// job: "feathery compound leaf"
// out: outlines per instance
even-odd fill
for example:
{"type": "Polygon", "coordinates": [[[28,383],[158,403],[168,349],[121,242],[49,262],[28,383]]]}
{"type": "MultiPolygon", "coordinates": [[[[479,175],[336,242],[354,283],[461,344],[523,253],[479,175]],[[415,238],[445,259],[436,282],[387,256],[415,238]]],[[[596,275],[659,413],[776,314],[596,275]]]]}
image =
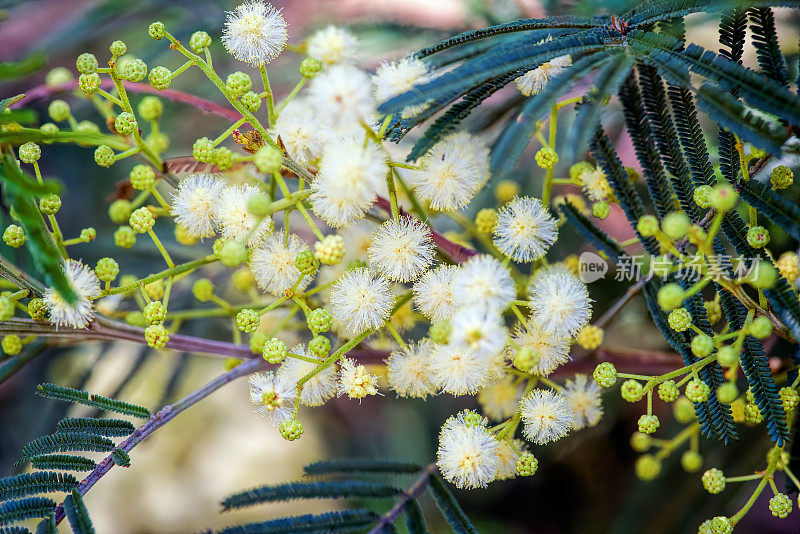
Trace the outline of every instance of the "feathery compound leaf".
{"type": "Polygon", "coordinates": [[[37,198],[33,192],[36,188],[44,187],[50,192],[56,192],[61,189],[54,185],[42,186],[34,185],[35,181],[28,178],[15,161],[10,155],[5,155],[0,163],[0,181],[9,206],[13,206],[19,224],[24,230],[27,240],[26,245],[39,271],[43,274],[46,283],[56,289],[68,303],[73,303],[77,297],[68,280],[63,270],[61,253],[53,240],[40,211],[37,206],[37,198]]]}
{"type": "Polygon", "coordinates": [[[542,91],[530,97],[513,120],[509,121],[508,125],[497,140],[491,152],[490,160],[493,173],[500,175],[507,174],[513,170],[517,161],[529,143],[536,126],[536,122],[549,112],[559,96],[570,89],[576,81],[582,79],[594,69],[611,61],[611,57],[604,53],[596,53],[584,57],[574,62],[572,66],[550,80],[542,91]]]}
{"type": "Polygon", "coordinates": [[[57,423],[56,431],[62,431],[81,432],[100,435],[110,437],[119,437],[126,436],[132,433],[136,429],[130,421],[119,419],[106,419],[86,417],[70,417],[62,420],[57,423]]]}
{"type": "Polygon", "coordinates": [[[262,503],[298,499],[326,498],[363,497],[389,497],[402,493],[402,490],[390,485],[378,482],[355,480],[339,481],[297,482],[256,488],[232,495],[222,501],[223,511],[250,506],[262,503]]]}
{"type": "Polygon", "coordinates": [[[567,199],[565,202],[559,205],[560,211],[569,222],[580,232],[582,236],[598,250],[604,252],[612,262],[616,263],[623,250],[601,230],[598,228],[567,199]]]}
{"type": "Polygon", "coordinates": [[[332,460],[315,462],[304,467],[304,471],[306,475],[317,475],[347,473],[375,473],[414,474],[422,470],[423,466],[413,462],[403,460],[385,459],[355,458],[350,459],[332,460]]]}
{"type": "Polygon", "coordinates": [[[36,534],[57,534],[57,529],[55,521],[55,514],[51,513],[37,525],[36,530],[36,534]]]}
{"type": "Polygon", "coordinates": [[[29,458],[32,467],[38,469],[50,469],[80,471],[88,471],[93,469],[97,466],[95,461],[78,455],[56,454],[50,455],[36,455],[29,458]]]}
{"type": "Polygon", "coordinates": [[[782,229],[796,240],[800,240],[800,207],[785,196],[773,190],[765,184],[753,179],[743,182],[737,183],[741,198],[746,202],[757,209],[759,213],[765,216],[772,222],[782,229]]]}
{"type": "Polygon", "coordinates": [[[82,404],[100,409],[106,411],[111,411],[144,419],[151,417],[151,413],[147,408],[133,404],[90,393],[65,386],[60,386],[50,383],[45,383],[37,386],[37,394],[44,397],[53,399],[82,404]]]}
{"type": "Polygon", "coordinates": [[[0,499],[5,500],[15,497],[55,491],[60,491],[67,492],[77,485],[79,481],[72,475],[67,473],[47,472],[40,472],[24,473],[0,479],[0,499]]]}
{"type": "Polygon", "coordinates": [[[29,459],[33,456],[54,452],[77,451],[108,452],[114,448],[114,443],[109,439],[98,435],[83,433],[59,432],[52,434],[39,437],[31,441],[24,446],[21,453],[24,459],[29,459]]]}
{"type": "MultiPolygon", "coordinates": [[[[740,7],[743,2],[739,0],[681,0],[666,2],[659,0],[652,0],[642,6],[638,6],[626,16],[629,24],[638,27],[645,27],[660,21],[673,19],[694,13],[722,11],[740,7]]],[[[800,6],[800,2],[790,0],[779,1],[760,0],[762,1],[750,1],[746,2],[748,6],[779,6],[796,7],[800,6]]]]}
{"type": "Polygon", "coordinates": [[[31,497],[20,499],[0,502],[0,524],[6,524],[32,518],[44,518],[55,509],[56,504],[53,500],[42,497],[31,497]]]}
{"type": "Polygon", "coordinates": [[[438,507],[453,530],[457,534],[478,534],[478,530],[474,527],[449,489],[442,478],[435,473],[430,476],[430,490],[438,507]]]}
{"type": "Polygon", "coordinates": [[[115,448],[111,453],[111,457],[114,463],[119,466],[124,467],[129,467],[131,464],[131,460],[128,452],[123,449],[119,448],[115,448]]]}
{"type": "Polygon", "coordinates": [[[324,513],[315,515],[305,515],[281,518],[264,522],[247,524],[229,527],[219,531],[219,534],[282,534],[336,532],[352,531],[358,527],[365,528],[375,522],[378,517],[376,513],[366,509],[356,509],[324,513]]]}
{"type": "Polygon", "coordinates": [[[772,9],[768,7],[756,8],[748,10],[752,35],[752,42],[755,49],[758,63],[762,72],[785,87],[788,87],[788,76],[779,44],[772,9]]]}
{"type": "MultiPolygon", "coordinates": [[[[24,527],[12,526],[10,527],[6,527],[0,528],[0,534],[30,534],[31,531],[24,527]]],[[[37,534],[40,532],[37,529],[37,534]]],[[[46,534],[50,534],[49,532],[46,534]]]]}
{"type": "Polygon", "coordinates": [[[723,12],[720,22],[719,31],[719,41],[721,46],[719,54],[735,62],[741,62],[746,34],[747,23],[746,10],[739,8],[723,12]]]}
{"type": "Polygon", "coordinates": [[[81,495],[77,489],[73,489],[71,494],[66,497],[64,501],[64,511],[72,529],[75,534],[94,534],[95,531],[87,509],[81,495]]]}
{"type": "Polygon", "coordinates": [[[712,185],[713,173],[709,160],[706,141],[698,120],[695,106],[691,94],[687,89],[671,85],[668,89],[668,96],[673,112],[676,129],[680,143],[689,166],[690,173],[695,187],[703,185],[712,185]]]}
{"type": "Polygon", "coordinates": [[[409,534],[427,534],[427,530],[422,510],[416,499],[410,499],[403,509],[406,526],[409,534]]]}

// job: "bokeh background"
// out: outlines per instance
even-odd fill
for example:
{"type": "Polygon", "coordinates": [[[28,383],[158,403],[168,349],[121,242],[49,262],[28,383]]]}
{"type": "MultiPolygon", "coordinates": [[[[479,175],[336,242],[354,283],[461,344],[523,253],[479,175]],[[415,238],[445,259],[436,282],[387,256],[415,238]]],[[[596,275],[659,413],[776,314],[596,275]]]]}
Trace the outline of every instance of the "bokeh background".
{"type": "MultiPolygon", "coordinates": [[[[302,476],[302,465],[318,459],[353,456],[398,457],[427,462],[434,460],[437,429],[450,414],[472,405],[470,400],[438,397],[428,403],[394,399],[394,395],[367,398],[360,405],[342,398],[321,409],[305,410],[306,434],[293,444],[282,440],[275,429],[250,412],[245,379],[226,387],[183,414],[133,451],[131,469],[113,469],[87,496],[86,501],[99,533],[189,532],[292,514],[325,511],[345,506],[343,502],[301,501],[220,514],[218,501],[228,494],[251,486],[289,481],[302,476]]],[[[725,512],[732,513],[750,494],[748,485],[711,497],[702,490],[698,474],[687,474],[679,467],[680,450],[665,462],[662,475],[652,483],[639,482],[632,473],[635,454],[627,443],[641,410],[611,394],[604,399],[607,415],[597,427],[576,433],[554,446],[534,449],[541,465],[535,477],[494,483],[486,490],[458,492],[459,499],[481,532],[693,532],[703,519],[725,512]]],[[[43,51],[47,66],[33,75],[0,85],[0,99],[43,85],[47,71],[61,65],[75,72],[74,59],[85,50],[105,58],[110,42],[119,38],[151,67],[161,64],[174,69],[182,62],[164,43],[147,38],[147,25],[158,18],[184,43],[195,30],[204,29],[215,39],[212,49],[218,73],[249,69],[227,57],[218,40],[225,15],[237,2],[185,1],[63,0],[0,2],[0,61],[15,61],[43,51]]],[[[50,432],[68,407],[34,396],[35,384],[45,381],[67,384],[158,408],[187,394],[223,371],[221,361],[206,356],[152,351],[128,344],[94,342],[77,347],[68,345],[43,347],[26,367],[0,385],[0,476],[14,473],[19,450],[29,439],[50,432]]],[[[540,16],[548,9],[557,12],[599,13],[610,4],[585,1],[541,3],[536,0],[276,0],[290,26],[290,43],[299,43],[314,30],[331,23],[348,26],[360,40],[359,64],[367,70],[459,31],[522,16],[540,16]]],[[[118,259],[125,273],[146,274],[159,256],[143,239],[131,250],[115,249],[111,237],[114,229],[105,212],[117,184],[125,180],[129,165],[98,168],[89,148],[51,145],[43,147],[42,171],[65,183],[64,205],[58,217],[67,237],[90,225],[97,229],[97,241],[72,248],[72,254],[90,264],[109,254],[118,259]]],[[[615,319],[604,348],[638,360],[667,349],[637,298],[615,319]]],[[[167,105],[161,128],[172,138],[167,156],[188,156],[194,138],[214,135],[229,126],[220,118],[177,103],[167,105]]],[[[715,465],[742,475],[760,467],[767,444],[760,429],[744,429],[739,443],[727,447],[701,440],[706,469],[715,465]]],[[[496,124],[520,98],[512,86],[492,98],[465,126],[494,135],[496,124]]],[[[764,501],[757,505],[742,525],[742,532],[798,532],[799,514],[780,522],[772,521],[764,501]]],[[[298,55],[286,52],[270,65],[271,80],[278,96],[286,94],[297,81],[298,55]]],[[[218,102],[222,99],[195,68],[182,75],[172,86],[218,102]]],[[[798,15],[780,9],[777,13],[784,52],[797,58],[798,15]]],[[[716,17],[696,17],[689,20],[689,39],[713,49],[716,45],[716,17]]],[[[590,286],[596,303],[595,318],[625,291],[625,284],[609,281],[590,286]]],[[[636,166],[613,106],[606,121],[626,164],[636,166]]],[[[185,323],[183,332],[226,340],[227,323],[185,323]]],[[[513,176],[527,193],[540,192],[542,173],[530,164],[513,176]]],[[[77,119],[101,122],[88,102],[65,93],[51,96],[68,100],[77,119]]],[[[552,255],[557,259],[584,247],[577,234],[564,230],[552,255]]],[[[617,211],[605,222],[607,231],[623,240],[631,234],[617,211]]],[[[664,436],[674,435],[681,428],[667,416],[669,408],[658,402],[664,436]]],[[[3,247],[2,254],[23,267],[31,267],[24,253],[3,247]]],[[[200,253],[170,242],[176,260],[185,261],[200,253]]],[[[28,102],[46,123],[48,98],[28,102]]],[[[184,309],[193,306],[191,295],[176,293],[172,302],[184,309]]],[[[446,532],[448,527],[429,514],[431,532],[446,532]]],[[[782,251],[784,237],[773,231],[776,252],[782,251]]],[[[490,192],[477,200],[474,210],[492,201],[490,192]]],[[[3,225],[7,224],[8,205],[3,205],[3,225]]],[[[226,280],[214,280],[224,289],[226,280]]]]}

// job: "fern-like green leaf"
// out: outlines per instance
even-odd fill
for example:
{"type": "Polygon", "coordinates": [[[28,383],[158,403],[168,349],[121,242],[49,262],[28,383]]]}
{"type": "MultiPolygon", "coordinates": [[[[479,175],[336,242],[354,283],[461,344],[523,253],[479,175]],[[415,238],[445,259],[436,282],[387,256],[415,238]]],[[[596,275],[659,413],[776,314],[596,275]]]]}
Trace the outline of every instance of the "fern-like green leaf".
{"type": "Polygon", "coordinates": [[[409,533],[410,534],[427,534],[428,531],[425,522],[421,507],[416,499],[410,499],[403,509],[406,527],[409,533]]]}
{"type": "Polygon", "coordinates": [[[77,489],[73,489],[71,494],[66,497],[64,501],[64,511],[72,529],[75,534],[94,534],[95,530],[81,495],[77,489]]]}
{"type": "Polygon", "coordinates": [[[250,506],[261,503],[299,499],[325,498],[366,497],[391,497],[403,492],[402,490],[390,485],[378,482],[355,480],[345,480],[342,481],[298,482],[256,488],[232,495],[222,501],[223,511],[250,506]]]}
{"type": "Polygon", "coordinates": [[[21,455],[27,460],[34,456],[55,452],[76,451],[108,452],[114,449],[114,443],[109,439],[98,435],[83,433],[58,432],[53,434],[38,437],[31,441],[23,447],[21,455]]]}
{"type": "Polygon", "coordinates": [[[45,518],[37,524],[36,530],[36,534],[57,534],[57,529],[55,521],[55,514],[51,513],[45,518]]]}
{"type": "Polygon", "coordinates": [[[581,234],[584,238],[598,250],[604,252],[612,262],[616,263],[623,250],[601,230],[594,225],[583,213],[568,200],[559,205],[560,210],[563,215],[581,234]]]}
{"type": "Polygon", "coordinates": [[[82,432],[110,437],[122,437],[130,434],[136,429],[131,422],[123,419],[110,419],[86,417],[70,417],[62,420],[57,423],[56,430],[67,432],[82,432]]]}
{"type": "MultiPolygon", "coordinates": [[[[744,3],[740,0],[675,0],[666,2],[661,0],[651,0],[643,5],[639,5],[630,12],[625,17],[630,25],[636,27],[647,27],[659,22],[683,17],[690,14],[706,12],[710,13],[729,10],[739,7],[744,3]]],[[[768,6],[779,6],[796,7],[800,6],[800,2],[789,0],[780,1],[758,0],[749,0],[746,4],[753,7],[768,6]]]]}
{"type": "Polygon", "coordinates": [[[442,478],[435,473],[430,476],[430,490],[438,507],[444,516],[450,526],[456,534],[478,534],[478,531],[468,518],[442,478]]]}
{"type": "Polygon", "coordinates": [[[30,497],[22,499],[11,500],[0,502],[0,525],[33,518],[44,518],[55,509],[56,504],[53,500],[42,497],[30,497]]]}
{"type": "Polygon", "coordinates": [[[124,467],[130,467],[131,463],[131,460],[128,452],[123,449],[119,448],[115,448],[111,453],[111,457],[114,463],[119,466],[124,467]]]}
{"type": "Polygon", "coordinates": [[[304,466],[304,471],[306,475],[320,475],[350,473],[415,474],[424,468],[418,463],[403,460],[362,458],[350,458],[348,459],[320,461],[304,466]]]}
{"type": "Polygon", "coordinates": [[[0,479],[0,500],[55,491],[60,491],[67,492],[72,490],[78,483],[77,479],[71,474],[45,471],[24,473],[0,479]]]}
{"type": "MultiPolygon", "coordinates": [[[[31,532],[30,530],[24,527],[14,526],[9,527],[4,527],[0,528],[0,534],[30,534],[31,532]]],[[[37,530],[37,534],[39,534],[38,532],[37,530]]],[[[46,533],[49,534],[51,533],[46,533]]]]}
{"type": "Polygon", "coordinates": [[[758,210],[759,214],[763,215],[786,232],[796,240],[800,240],[800,207],[785,196],[773,190],[768,186],[756,180],[752,179],[738,184],[741,197],[746,202],[758,210]]]}
{"type": "Polygon", "coordinates": [[[60,470],[83,471],[93,470],[96,466],[96,461],[78,455],[58,454],[46,454],[44,455],[36,455],[29,458],[32,467],[38,469],[55,469],[60,470]]]}
{"type": "Polygon", "coordinates": [[[234,526],[223,529],[217,534],[276,534],[327,533],[365,531],[367,527],[375,522],[379,516],[375,512],[365,509],[356,509],[324,513],[315,515],[306,515],[281,518],[264,522],[234,526]]]}
{"type": "Polygon", "coordinates": [[[748,11],[753,46],[756,50],[756,55],[758,63],[762,72],[785,87],[788,87],[788,76],[778,40],[772,8],[767,7],[753,8],[748,11]]]}
{"type": "Polygon", "coordinates": [[[90,393],[65,386],[61,386],[50,383],[45,383],[37,386],[37,394],[43,397],[70,402],[82,404],[100,409],[106,411],[110,411],[145,419],[151,417],[151,413],[147,408],[133,404],[90,393]]]}

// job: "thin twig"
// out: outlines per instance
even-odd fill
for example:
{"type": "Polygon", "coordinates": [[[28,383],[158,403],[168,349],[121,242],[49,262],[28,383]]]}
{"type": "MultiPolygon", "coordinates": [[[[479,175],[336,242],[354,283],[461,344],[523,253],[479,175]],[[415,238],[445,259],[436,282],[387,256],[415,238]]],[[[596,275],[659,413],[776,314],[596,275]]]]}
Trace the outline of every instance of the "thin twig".
{"type": "Polygon", "coordinates": [[[627,289],[625,294],[624,294],[593,324],[596,326],[602,328],[613,319],[616,314],[639,292],[646,282],[646,279],[641,279],[627,289]]]}
{"type": "MultiPolygon", "coordinates": [[[[136,429],[118,448],[128,452],[178,415],[226,384],[236,379],[253,373],[261,366],[266,364],[263,360],[259,359],[243,363],[231,370],[219,376],[172,405],[167,405],[136,429]]],[[[95,469],[84,478],[76,488],[81,495],[85,495],[87,491],[97,483],[115,465],[111,453],[99,463],[95,469]]],[[[57,525],[65,516],[63,502],[57,507],[54,518],[57,525]]]]}
{"type": "Polygon", "coordinates": [[[430,464],[422,470],[420,475],[415,481],[401,496],[390,510],[386,514],[382,515],[379,521],[369,532],[369,534],[379,534],[383,532],[385,527],[393,524],[409,502],[418,498],[427,488],[431,477],[437,468],[435,464],[430,464]]]}

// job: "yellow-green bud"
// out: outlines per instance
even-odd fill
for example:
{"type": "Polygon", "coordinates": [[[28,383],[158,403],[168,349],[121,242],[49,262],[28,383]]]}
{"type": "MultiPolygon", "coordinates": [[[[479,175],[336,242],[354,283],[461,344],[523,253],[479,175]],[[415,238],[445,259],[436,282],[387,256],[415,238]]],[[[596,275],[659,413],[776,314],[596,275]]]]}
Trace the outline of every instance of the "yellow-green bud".
{"type": "Polygon", "coordinates": [[[314,244],[315,256],[322,264],[333,265],[340,263],[346,254],[346,248],[344,240],[340,235],[327,235],[321,240],[314,244]]]}
{"type": "Polygon", "coordinates": [[[686,450],[681,457],[681,464],[684,470],[691,473],[699,471],[702,468],[703,462],[702,456],[698,452],[691,450],[686,450]]]}
{"type": "Polygon", "coordinates": [[[49,105],[48,109],[48,113],[51,119],[56,122],[60,122],[65,121],[69,118],[70,114],[70,107],[68,103],[63,100],[58,99],[52,101],[49,105]]]}
{"type": "Polygon", "coordinates": [[[165,27],[163,23],[164,22],[156,21],[149,25],[148,29],[148,33],[151,38],[155,40],[160,40],[164,37],[165,31],[165,27]]]}
{"type": "Polygon", "coordinates": [[[279,427],[280,432],[283,438],[287,440],[292,441],[299,439],[303,433],[303,426],[301,422],[293,418],[294,419],[289,419],[282,422],[279,427]]]}
{"type": "Polygon", "coordinates": [[[3,241],[9,246],[14,248],[18,248],[22,246],[26,241],[26,237],[23,229],[19,226],[13,224],[8,226],[5,230],[3,234],[3,241]]]}
{"type": "Polygon", "coordinates": [[[726,212],[734,207],[738,198],[737,192],[727,184],[721,184],[714,187],[709,195],[709,203],[712,208],[719,212],[726,212]]]}
{"type": "Polygon", "coordinates": [[[665,402],[673,402],[678,398],[680,393],[679,389],[674,381],[670,379],[663,382],[658,386],[657,393],[659,397],[665,402]]]}
{"type": "Polygon", "coordinates": [[[763,248],[770,242],[770,233],[764,226],[754,226],[748,229],[746,236],[747,243],[753,248],[763,248]]]}
{"type": "Polygon", "coordinates": [[[194,282],[192,289],[193,294],[197,300],[201,302],[205,302],[209,301],[212,297],[214,292],[214,285],[208,278],[202,278],[194,282]]]}
{"type": "Polygon", "coordinates": [[[558,155],[554,149],[550,147],[542,147],[535,155],[535,160],[538,166],[544,169],[553,169],[559,160],[558,155]]]}
{"type": "Polygon", "coordinates": [[[119,275],[119,265],[112,257],[105,257],[98,260],[95,269],[96,274],[101,281],[110,282],[114,280],[119,275]]]}
{"type": "Polygon", "coordinates": [[[165,327],[161,324],[156,324],[145,327],[145,339],[149,347],[157,349],[164,348],[169,339],[169,333],[165,327]]]}
{"type": "Polygon", "coordinates": [[[55,194],[50,194],[41,198],[39,202],[39,207],[41,212],[46,215],[52,215],[56,214],[59,210],[62,204],[62,202],[59,196],[55,194]]]}
{"type": "Polygon", "coordinates": [[[192,152],[193,157],[198,161],[203,162],[212,162],[215,154],[213,143],[208,137],[203,137],[196,140],[193,145],[192,152]]]}
{"type": "Polygon", "coordinates": [[[23,345],[21,340],[18,336],[14,335],[7,335],[3,337],[1,344],[3,352],[8,355],[15,355],[21,352],[23,345]]]}
{"type": "Polygon", "coordinates": [[[97,164],[102,167],[110,167],[115,161],[115,155],[113,149],[107,145],[101,145],[97,147],[94,153],[94,159],[97,164]]]}
{"type": "Polygon", "coordinates": [[[210,36],[207,32],[201,30],[193,33],[190,39],[190,46],[194,52],[198,54],[202,53],[212,44],[212,40],[210,36]]]}
{"type": "Polygon", "coordinates": [[[171,83],[171,73],[168,68],[161,66],[155,66],[150,72],[148,76],[148,80],[151,86],[160,91],[168,88],[171,83]]]}
{"type": "Polygon", "coordinates": [[[477,230],[483,234],[488,235],[493,232],[497,222],[498,215],[497,210],[490,208],[484,208],[478,212],[475,219],[475,223],[477,230]]]}
{"type": "Polygon", "coordinates": [[[322,62],[314,58],[309,57],[302,59],[299,69],[299,73],[303,76],[307,78],[313,78],[321,71],[323,66],[322,62]]]}
{"type": "Polygon", "coordinates": [[[124,63],[124,65],[119,69],[121,77],[132,82],[141,82],[147,75],[147,65],[142,59],[134,58],[124,63]]]}
{"type": "Polygon", "coordinates": [[[640,218],[637,222],[636,228],[639,233],[644,237],[650,237],[656,234],[659,227],[658,220],[655,216],[649,215],[645,215],[640,218]]]}
{"type": "Polygon", "coordinates": [[[163,303],[157,300],[147,303],[142,311],[147,325],[155,325],[163,323],[167,317],[167,310],[163,303]]]}
{"type": "Polygon", "coordinates": [[[788,167],[784,165],[778,165],[770,173],[770,180],[771,184],[774,189],[785,189],[791,186],[793,182],[793,171],[788,167]]]}
{"type": "Polygon", "coordinates": [[[69,69],[62,67],[56,67],[48,72],[45,82],[48,87],[59,87],[73,80],[73,76],[69,69]]]}
{"type": "Polygon", "coordinates": [[[269,196],[262,193],[257,193],[250,197],[247,204],[247,208],[250,213],[256,217],[261,218],[265,217],[269,214],[271,203],[269,196]]]}
{"type": "Polygon", "coordinates": [[[79,87],[82,92],[88,95],[94,94],[101,86],[101,81],[100,76],[96,73],[92,73],[90,74],[80,74],[78,81],[79,87]]]}
{"type": "Polygon", "coordinates": [[[603,387],[608,388],[612,387],[616,382],[617,378],[617,372],[612,362],[602,362],[593,370],[593,378],[597,384],[603,387]]]}
{"type": "Polygon", "coordinates": [[[141,164],[136,164],[129,174],[129,178],[133,188],[139,190],[146,190],[153,186],[155,182],[155,171],[149,165],[141,164]]]}
{"type": "Polygon", "coordinates": [[[228,267],[235,267],[246,261],[247,257],[247,252],[245,246],[241,243],[233,241],[227,241],[222,247],[218,256],[222,264],[228,267]]]}
{"type": "Polygon", "coordinates": [[[160,99],[154,96],[145,96],[137,106],[138,112],[144,120],[151,121],[157,120],[163,114],[163,105],[160,99]]]}
{"type": "Polygon", "coordinates": [[[429,330],[429,336],[435,343],[443,345],[448,343],[449,341],[451,330],[451,326],[449,321],[439,321],[432,324],[429,330]]]}
{"type": "Polygon", "coordinates": [[[662,231],[669,237],[674,240],[684,237],[691,223],[685,213],[681,212],[671,212],[665,216],[662,222],[662,231]]]}
{"type": "Polygon", "coordinates": [[[279,150],[271,146],[265,146],[260,147],[254,156],[254,163],[260,172],[267,174],[271,174],[280,171],[283,159],[283,156],[279,150]]]}
{"type": "Polygon", "coordinates": [[[122,224],[128,221],[129,218],[132,211],[132,206],[131,202],[125,199],[117,199],[110,204],[108,210],[108,215],[113,222],[117,224],[122,224]]]}
{"type": "Polygon", "coordinates": [[[18,150],[19,158],[22,162],[26,163],[31,164],[39,160],[41,156],[41,149],[36,143],[29,141],[20,146],[18,150]]]}
{"type": "Polygon", "coordinates": [[[121,112],[115,119],[114,126],[117,132],[124,135],[128,135],[134,132],[138,127],[136,120],[133,114],[126,112],[121,112]]]}
{"type": "Polygon", "coordinates": [[[121,226],[114,232],[114,239],[115,245],[121,248],[131,248],[135,244],[136,240],[136,235],[133,229],[129,226],[121,226]]]}
{"type": "Polygon", "coordinates": [[[329,339],[325,337],[320,335],[316,335],[309,343],[309,350],[312,355],[318,358],[326,358],[330,353],[331,344],[329,339]]]}
{"type": "Polygon", "coordinates": [[[652,455],[646,454],[638,458],[635,463],[635,472],[638,478],[644,481],[649,481],[655,479],[661,473],[661,461],[652,455]]]}
{"type": "Polygon", "coordinates": [[[76,66],[78,71],[82,74],[90,74],[94,73],[98,67],[98,61],[94,55],[90,53],[84,53],[79,55],[76,61],[76,66]]]}
{"type": "Polygon", "coordinates": [[[110,45],[109,50],[113,56],[119,57],[125,54],[127,50],[126,44],[123,41],[117,40],[110,45]]]}
{"type": "Polygon", "coordinates": [[[309,330],[314,334],[318,334],[326,332],[332,327],[332,315],[326,308],[318,308],[311,311],[306,318],[306,322],[309,330]]]}
{"type": "Polygon", "coordinates": [[[610,213],[611,209],[609,204],[605,201],[600,201],[594,203],[592,207],[593,216],[599,219],[605,219],[610,213]]]}
{"type": "Polygon", "coordinates": [[[660,307],[665,311],[670,311],[681,305],[685,297],[684,291],[678,284],[670,283],[662,287],[657,294],[657,300],[660,307]]]}
{"type": "Polygon", "coordinates": [[[247,91],[240,99],[242,103],[249,111],[254,113],[260,109],[261,105],[261,99],[256,93],[252,91],[247,91]]]}
{"type": "Polygon", "coordinates": [[[252,81],[249,75],[241,71],[237,71],[228,75],[225,83],[227,88],[232,94],[234,98],[239,98],[252,88],[252,81]]]}
{"type": "Polygon", "coordinates": [[[710,207],[710,195],[712,190],[711,186],[707,185],[703,185],[696,188],[693,193],[693,198],[695,203],[701,208],[706,209],[710,207]]]}
{"type": "Polygon", "coordinates": [[[295,260],[295,265],[301,273],[307,276],[311,276],[315,274],[319,266],[319,262],[311,251],[303,251],[298,254],[295,260]]]}
{"type": "Polygon", "coordinates": [[[47,306],[43,298],[33,298],[28,302],[27,309],[29,315],[32,319],[37,320],[42,320],[46,317],[47,311],[47,306]]]}
{"type": "Polygon", "coordinates": [[[147,207],[141,207],[134,211],[129,218],[129,224],[137,233],[144,233],[152,229],[155,223],[155,219],[150,211],[147,207]]]}
{"type": "Polygon", "coordinates": [[[276,338],[272,338],[264,343],[262,356],[268,363],[275,364],[281,363],[286,357],[288,351],[286,345],[280,340],[276,338]]]}

